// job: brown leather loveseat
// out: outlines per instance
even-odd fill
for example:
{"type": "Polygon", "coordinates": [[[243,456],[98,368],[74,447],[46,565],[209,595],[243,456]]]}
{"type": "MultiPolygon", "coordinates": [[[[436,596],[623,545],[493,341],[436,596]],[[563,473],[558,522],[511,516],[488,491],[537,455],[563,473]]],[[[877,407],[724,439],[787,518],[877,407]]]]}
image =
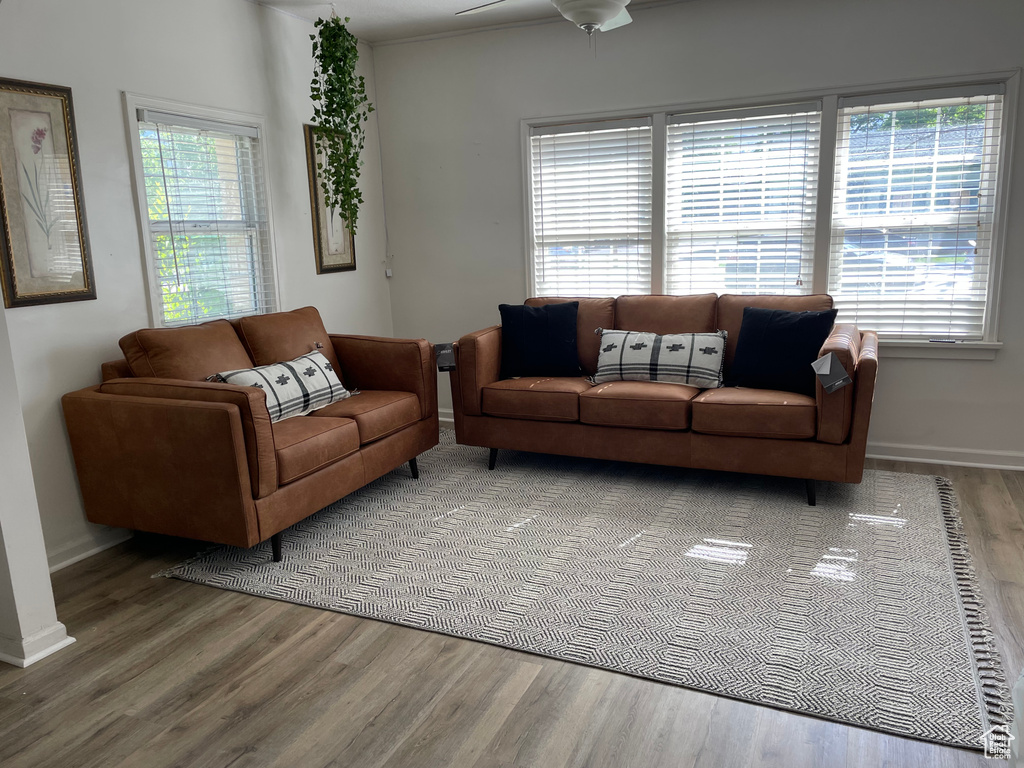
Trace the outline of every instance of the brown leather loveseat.
{"type": "MultiPolygon", "coordinates": [[[[808,503],[815,504],[814,480],[859,482],[862,477],[877,364],[877,335],[848,324],[836,324],[819,354],[835,353],[854,382],[828,395],[817,382],[815,397],[789,392],[731,387],[703,390],[681,384],[620,380],[593,385],[585,377],[563,378],[526,377],[500,380],[502,327],[494,326],[462,337],[456,346],[457,368],[450,373],[457,440],[461,444],[491,448],[490,465],[493,469],[498,448],[655,464],[773,475],[807,479],[808,503]]],[[[726,380],[734,356],[745,306],[815,312],[832,308],[831,296],[762,296],[709,294],[692,296],[624,296],[617,298],[528,298],[527,306],[579,300],[577,347],[582,368],[590,376],[596,371],[600,342],[597,328],[652,332],[658,334],[728,331],[725,358],[726,380]]]]}
{"type": "Polygon", "coordinates": [[[62,402],[87,517],[95,523],[246,547],[271,539],[276,561],[282,556],[280,531],[406,462],[417,478],[416,456],[439,442],[433,348],[426,341],[328,334],[315,307],[297,310],[178,328],[140,330],[120,340],[126,360],[103,364],[103,383],[65,395],[62,402]],[[361,392],[314,412],[272,423],[263,389],[205,381],[210,374],[291,360],[315,350],[322,352],[347,388],[361,392]]]}

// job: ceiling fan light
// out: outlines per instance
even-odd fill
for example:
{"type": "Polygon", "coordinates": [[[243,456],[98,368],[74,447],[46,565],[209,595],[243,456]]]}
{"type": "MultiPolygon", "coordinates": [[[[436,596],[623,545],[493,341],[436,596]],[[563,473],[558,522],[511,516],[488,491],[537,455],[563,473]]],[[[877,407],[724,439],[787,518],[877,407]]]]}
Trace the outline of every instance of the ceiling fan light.
{"type": "Polygon", "coordinates": [[[552,0],[552,3],[564,17],[586,31],[590,34],[594,30],[599,29],[606,23],[620,14],[628,4],[630,0],[552,0]]]}

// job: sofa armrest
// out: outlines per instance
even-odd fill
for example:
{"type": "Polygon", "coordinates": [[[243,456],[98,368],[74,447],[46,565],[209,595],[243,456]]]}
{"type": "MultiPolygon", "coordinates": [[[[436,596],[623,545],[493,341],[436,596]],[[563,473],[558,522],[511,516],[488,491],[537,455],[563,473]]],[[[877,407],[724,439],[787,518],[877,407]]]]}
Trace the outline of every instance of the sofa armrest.
{"type": "Polygon", "coordinates": [[[870,420],[878,368],[878,340],[876,332],[866,331],[860,334],[860,347],[857,363],[857,375],[852,386],[846,387],[853,390],[853,413],[850,434],[846,482],[858,482],[862,480],[870,420]]]}
{"type": "Polygon", "coordinates": [[[258,388],[223,383],[155,378],[131,378],[106,381],[97,389],[103,395],[167,399],[171,400],[228,404],[237,408],[241,419],[247,464],[254,498],[262,498],[274,492],[278,486],[276,450],[265,392],[258,388]]]}
{"type": "MultiPolygon", "coordinates": [[[[845,442],[849,434],[853,410],[854,388],[852,384],[830,393],[826,393],[819,380],[815,384],[817,408],[817,441],[840,445],[845,442]]],[[[836,324],[831,333],[819,351],[818,359],[835,352],[851,381],[855,381],[857,361],[859,354],[860,334],[854,324],[836,324]]]]}
{"type": "Polygon", "coordinates": [[[345,384],[351,388],[412,392],[416,395],[420,404],[422,420],[437,414],[437,377],[434,367],[435,360],[433,345],[423,339],[400,339],[381,337],[330,334],[330,338],[339,360],[345,384]]]}
{"type": "Polygon", "coordinates": [[[492,326],[464,336],[457,343],[457,367],[453,374],[453,385],[457,376],[460,397],[452,397],[457,409],[461,403],[462,413],[469,415],[481,415],[481,388],[499,380],[501,364],[501,326],[492,326]]]}
{"type": "Polygon", "coordinates": [[[97,386],[64,395],[62,404],[84,504],[90,520],[107,525],[247,547],[261,540],[248,472],[240,409],[232,403],[103,394],[97,386]]]}

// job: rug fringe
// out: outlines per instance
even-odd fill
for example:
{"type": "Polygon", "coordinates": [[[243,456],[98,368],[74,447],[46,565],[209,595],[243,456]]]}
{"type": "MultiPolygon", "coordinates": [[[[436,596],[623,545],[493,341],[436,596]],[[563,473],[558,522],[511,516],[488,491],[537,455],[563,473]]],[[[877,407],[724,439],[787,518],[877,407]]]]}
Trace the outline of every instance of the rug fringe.
{"type": "Polygon", "coordinates": [[[959,509],[959,501],[950,479],[936,475],[935,479],[952,559],[955,581],[964,613],[980,686],[986,731],[999,727],[992,735],[992,746],[1008,749],[1008,727],[1013,721],[1013,707],[1008,682],[1003,670],[1001,657],[996,648],[995,639],[967,542],[959,509]]]}

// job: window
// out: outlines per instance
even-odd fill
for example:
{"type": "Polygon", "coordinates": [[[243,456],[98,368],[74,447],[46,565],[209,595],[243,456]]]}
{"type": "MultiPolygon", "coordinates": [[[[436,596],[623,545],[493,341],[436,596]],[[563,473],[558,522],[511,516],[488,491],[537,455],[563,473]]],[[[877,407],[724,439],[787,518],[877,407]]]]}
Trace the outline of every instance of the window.
{"type": "Polygon", "coordinates": [[[531,138],[533,221],[533,277],[539,295],[600,296],[647,292],[651,279],[651,127],[648,120],[638,124],[608,124],[585,130],[573,125],[537,131],[531,138]]]}
{"type": "Polygon", "coordinates": [[[886,339],[995,342],[992,309],[996,295],[1001,188],[998,177],[1007,130],[1003,116],[1004,82],[992,84],[851,97],[831,94],[809,102],[703,112],[659,112],[636,119],[530,127],[529,208],[531,219],[530,290],[540,296],[611,296],[632,293],[832,293],[842,319],[879,331],[886,339]]]}
{"type": "Polygon", "coordinates": [[[266,187],[259,127],[139,107],[135,112],[138,143],[135,157],[140,190],[146,197],[140,204],[143,215],[154,321],[157,325],[174,326],[275,311],[277,306],[266,187]]]}
{"type": "Polygon", "coordinates": [[[886,103],[851,100],[840,104],[828,287],[844,316],[894,337],[912,338],[924,336],[946,339],[983,339],[988,293],[1001,119],[1001,96],[995,95],[886,103]]]}
{"type": "Polygon", "coordinates": [[[810,293],[813,268],[820,110],[816,105],[806,105],[814,108],[775,114],[729,115],[683,115],[669,118],[667,133],[667,191],[666,290],[670,294],[711,293],[810,293]]]}

